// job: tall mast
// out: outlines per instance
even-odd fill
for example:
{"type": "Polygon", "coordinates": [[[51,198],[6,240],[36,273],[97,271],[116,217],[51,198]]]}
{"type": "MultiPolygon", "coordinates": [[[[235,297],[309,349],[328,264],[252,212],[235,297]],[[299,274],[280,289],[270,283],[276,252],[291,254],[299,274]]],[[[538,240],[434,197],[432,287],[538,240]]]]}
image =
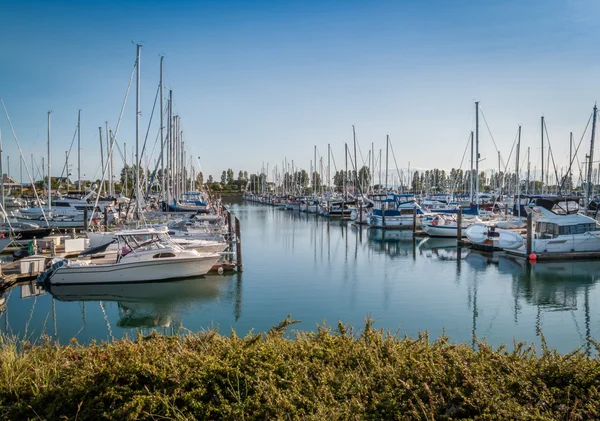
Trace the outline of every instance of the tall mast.
{"type": "Polygon", "coordinates": [[[344,186],[344,200],[347,201],[347,172],[348,174],[347,165],[347,161],[348,147],[346,142],[345,144],[345,173],[343,178],[344,186]]]}
{"type": "MultiPolygon", "coordinates": [[[[569,165],[566,177],[570,182],[569,176],[570,177],[571,172],[572,158],[572,153],[573,139],[573,135],[571,131],[570,134],[570,150],[569,161],[569,165]]],[[[569,190],[571,193],[572,189],[572,183],[569,183],[569,190]]]]}
{"type": "Polygon", "coordinates": [[[108,135],[109,133],[110,143],[110,149],[109,147],[110,155],[110,193],[111,197],[114,197],[115,193],[114,184],[114,153],[113,155],[114,148],[114,144],[115,140],[111,130],[109,130],[108,135]]]}
{"type": "Polygon", "coordinates": [[[378,193],[381,193],[382,183],[382,176],[381,172],[382,168],[382,151],[380,148],[379,155],[379,184],[378,193]]]}
{"type": "Polygon", "coordinates": [[[139,220],[140,204],[140,188],[139,171],[140,167],[139,146],[140,140],[139,136],[140,114],[140,87],[141,83],[140,78],[140,53],[141,45],[136,43],[137,50],[136,48],[136,129],[135,168],[135,181],[136,185],[135,189],[136,205],[136,215],[139,220]]]}
{"type": "Polygon", "coordinates": [[[544,116],[542,116],[541,119],[541,192],[543,195],[544,191],[544,116]]]}
{"type": "Polygon", "coordinates": [[[0,200],[3,208],[5,209],[5,205],[4,186],[4,178],[3,167],[2,146],[2,137],[1,126],[0,129],[0,200]]]}
{"type": "Polygon", "coordinates": [[[48,157],[47,174],[48,196],[48,210],[51,211],[51,173],[50,175],[51,167],[51,147],[50,143],[51,137],[50,138],[51,130],[51,111],[48,111],[47,118],[48,123],[47,126],[47,141],[48,157]]]}
{"type": "Polygon", "coordinates": [[[389,143],[389,135],[387,135],[386,138],[386,158],[385,177],[385,184],[386,192],[387,194],[388,184],[388,163],[389,143]]]}
{"type": "Polygon", "coordinates": [[[476,112],[475,121],[476,121],[475,128],[475,204],[478,204],[479,186],[479,102],[475,102],[475,108],[476,112]]]}
{"type": "Polygon", "coordinates": [[[374,192],[374,178],[375,180],[374,174],[375,170],[374,157],[374,142],[372,142],[371,155],[371,163],[370,168],[371,166],[370,172],[371,180],[370,187],[373,187],[372,192],[373,194],[374,192]]]}
{"type": "MultiPolygon", "coordinates": [[[[66,160],[65,165],[66,170],[66,174],[67,194],[69,190],[69,181],[68,183],[69,177],[69,170],[68,155],[69,151],[65,151],[65,156],[66,160]]],[[[22,178],[22,170],[21,172],[21,180],[22,178]]],[[[21,182],[22,184],[22,181],[21,182]]]]}
{"type": "MultiPolygon", "coordinates": [[[[106,193],[109,195],[112,195],[112,184],[111,186],[112,176],[110,164],[110,144],[111,144],[108,126],[108,121],[105,121],[106,148],[106,161],[108,172],[108,185],[106,193]]],[[[104,167],[102,167],[102,171],[104,172],[104,167]]]]}
{"type": "Polygon", "coordinates": [[[168,128],[167,126],[168,146],[168,166],[167,170],[168,178],[167,177],[168,182],[167,189],[172,195],[173,183],[173,163],[172,158],[173,142],[173,138],[172,134],[173,130],[172,125],[172,90],[169,90],[168,110],[167,114],[168,128]]]}
{"type": "Polygon", "coordinates": [[[358,166],[356,148],[356,138],[355,129],[354,125],[352,126],[353,130],[353,134],[354,154],[354,179],[355,185],[354,192],[356,196],[356,188],[358,185],[358,189],[362,196],[362,187],[359,182],[358,179],[358,166]]]}
{"type": "Polygon", "coordinates": [[[313,179],[313,193],[315,197],[317,194],[317,182],[316,177],[317,173],[316,168],[317,170],[316,152],[317,148],[315,144],[314,149],[314,156],[313,179]]]}
{"type": "Polygon", "coordinates": [[[593,110],[593,116],[590,146],[589,158],[589,162],[587,170],[586,203],[590,202],[592,190],[592,182],[593,160],[594,148],[595,134],[597,114],[597,107],[595,103],[593,110]]]}
{"type": "Polygon", "coordinates": [[[475,203],[474,192],[473,188],[474,184],[473,162],[474,158],[474,133],[472,130],[470,136],[471,148],[471,152],[470,173],[470,199],[472,204],[475,203]]]}
{"type": "MultiPolygon", "coordinates": [[[[81,140],[80,131],[81,133],[80,122],[81,110],[78,110],[78,125],[77,129],[78,137],[78,185],[78,191],[81,191],[81,140]]],[[[68,167],[67,169],[67,174],[68,172],[68,167]]]]}
{"type": "Polygon", "coordinates": [[[529,194],[530,175],[530,147],[528,147],[527,150],[527,160],[528,162],[527,167],[527,171],[526,190],[526,194],[529,194]]]}
{"type": "Polygon", "coordinates": [[[164,120],[163,89],[163,62],[164,56],[161,56],[160,61],[160,126],[161,148],[161,152],[160,156],[161,162],[161,196],[163,201],[166,200],[165,189],[165,178],[164,155],[164,120]]]}
{"type": "MultiPolygon", "coordinates": [[[[102,131],[102,127],[99,127],[99,138],[101,154],[101,165],[102,171],[104,168],[104,159],[103,144],[102,131]]],[[[104,181],[102,179],[100,183],[99,193],[101,192],[104,181]]]]}
{"type": "Polygon", "coordinates": [[[329,143],[328,145],[328,154],[327,173],[327,186],[328,190],[332,190],[329,188],[331,187],[330,182],[331,184],[330,165],[330,160],[331,148],[329,143]]]}
{"type": "Polygon", "coordinates": [[[519,170],[520,162],[520,154],[521,132],[521,127],[519,124],[518,131],[518,140],[516,154],[515,177],[516,185],[516,189],[515,196],[517,199],[517,207],[519,215],[520,216],[520,174],[519,170]]]}

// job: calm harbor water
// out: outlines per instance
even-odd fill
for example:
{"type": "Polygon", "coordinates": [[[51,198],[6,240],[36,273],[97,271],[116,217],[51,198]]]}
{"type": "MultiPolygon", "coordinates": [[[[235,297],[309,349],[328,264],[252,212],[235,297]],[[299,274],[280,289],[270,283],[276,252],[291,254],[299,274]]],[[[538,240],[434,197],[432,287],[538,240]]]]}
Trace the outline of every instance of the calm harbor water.
{"type": "Polygon", "coordinates": [[[13,288],[4,295],[5,305],[0,318],[0,331],[34,340],[44,334],[57,338],[62,344],[75,337],[80,342],[146,334],[153,329],[166,333],[197,331],[213,327],[227,335],[233,327],[240,336],[250,331],[263,332],[289,315],[302,322],[293,328],[313,331],[322,322],[334,327],[339,320],[361,328],[367,315],[375,318],[377,327],[410,335],[427,330],[434,337],[444,332],[455,342],[472,343],[474,336],[495,345],[510,344],[515,340],[540,344],[539,329],[543,332],[549,345],[567,353],[580,345],[589,350],[586,338],[600,340],[600,321],[596,310],[600,297],[597,286],[600,262],[537,263],[528,267],[516,261],[457,249],[452,239],[413,239],[404,232],[385,232],[356,227],[350,223],[253,204],[238,204],[230,208],[242,223],[244,270],[242,274],[216,275],[182,281],[133,285],[79,286],[55,288],[49,293],[27,285],[13,288]]]}

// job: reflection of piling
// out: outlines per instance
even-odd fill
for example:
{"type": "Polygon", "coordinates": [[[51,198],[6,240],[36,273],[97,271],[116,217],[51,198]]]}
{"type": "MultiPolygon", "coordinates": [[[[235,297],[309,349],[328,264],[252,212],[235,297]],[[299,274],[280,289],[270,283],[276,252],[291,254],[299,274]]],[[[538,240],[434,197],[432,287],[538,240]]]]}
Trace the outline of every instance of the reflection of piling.
{"type": "Polygon", "coordinates": [[[530,212],[527,216],[527,224],[526,245],[526,252],[527,258],[532,252],[532,215],[530,212]]]}
{"type": "Polygon", "coordinates": [[[243,264],[242,263],[242,254],[241,239],[241,235],[240,220],[236,216],[235,220],[235,224],[236,246],[236,264],[238,271],[242,271],[243,264]]]}

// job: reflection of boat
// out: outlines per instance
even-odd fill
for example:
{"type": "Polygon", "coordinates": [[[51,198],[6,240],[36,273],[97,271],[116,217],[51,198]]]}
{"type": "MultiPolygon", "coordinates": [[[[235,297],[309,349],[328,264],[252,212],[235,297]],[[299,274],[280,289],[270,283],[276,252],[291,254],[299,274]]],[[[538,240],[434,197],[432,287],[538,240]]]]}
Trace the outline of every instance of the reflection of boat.
{"type": "Polygon", "coordinates": [[[372,228],[367,231],[369,240],[376,242],[395,241],[412,241],[413,237],[413,234],[411,230],[387,230],[372,228]]]}
{"type": "Polygon", "coordinates": [[[215,300],[219,297],[225,279],[221,276],[208,276],[210,277],[192,278],[176,281],[146,283],[142,285],[136,284],[99,284],[69,285],[54,285],[49,287],[50,294],[59,301],[80,301],[117,302],[119,309],[119,319],[116,325],[123,328],[139,328],[161,326],[169,326],[172,320],[177,318],[184,309],[199,302],[215,300]]]}
{"type": "Polygon", "coordinates": [[[491,263],[491,255],[487,255],[471,250],[467,255],[465,259],[466,262],[477,271],[485,272],[488,268],[488,264],[491,263]]]}
{"type": "Polygon", "coordinates": [[[520,259],[514,259],[499,257],[499,271],[512,275],[515,284],[516,294],[525,298],[528,302],[554,310],[572,310],[577,308],[577,296],[580,291],[592,286],[600,279],[600,261],[542,262],[530,264],[520,259]]]}
{"type": "Polygon", "coordinates": [[[416,249],[412,231],[394,231],[371,228],[367,230],[369,243],[369,247],[375,251],[387,254],[393,257],[396,256],[404,256],[413,255],[416,249]]]}
{"type": "Polygon", "coordinates": [[[132,284],[88,284],[66,285],[52,285],[47,289],[57,300],[64,301],[110,301],[124,303],[152,303],[156,304],[177,302],[181,303],[206,298],[214,298],[218,296],[222,277],[210,277],[189,278],[184,280],[165,282],[149,282],[142,285],[132,284]]]}
{"type": "Polygon", "coordinates": [[[456,238],[430,237],[426,237],[419,245],[419,249],[425,250],[428,249],[453,248],[457,248],[457,243],[456,238]]]}

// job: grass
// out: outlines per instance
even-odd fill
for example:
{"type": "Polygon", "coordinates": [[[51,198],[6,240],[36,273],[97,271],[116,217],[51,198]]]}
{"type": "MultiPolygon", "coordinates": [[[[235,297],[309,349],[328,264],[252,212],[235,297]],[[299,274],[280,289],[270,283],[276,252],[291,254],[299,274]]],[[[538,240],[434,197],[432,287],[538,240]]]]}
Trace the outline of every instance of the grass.
{"type": "Polygon", "coordinates": [[[468,345],[450,343],[445,336],[431,342],[426,333],[414,338],[396,336],[374,328],[370,319],[359,333],[340,323],[335,330],[322,326],[315,332],[295,332],[293,340],[284,336],[285,329],[294,322],[288,318],[265,334],[250,334],[241,339],[233,332],[227,337],[212,331],[178,337],[155,335],[106,343],[56,345],[48,341],[36,345],[4,339],[0,343],[0,420],[128,420],[249,419],[316,420],[408,419],[425,420],[465,419],[564,420],[600,419],[600,365],[598,359],[586,357],[579,349],[565,355],[543,346],[539,352],[523,343],[514,344],[511,350],[504,347],[494,349],[481,342],[475,351],[468,345]]]}

